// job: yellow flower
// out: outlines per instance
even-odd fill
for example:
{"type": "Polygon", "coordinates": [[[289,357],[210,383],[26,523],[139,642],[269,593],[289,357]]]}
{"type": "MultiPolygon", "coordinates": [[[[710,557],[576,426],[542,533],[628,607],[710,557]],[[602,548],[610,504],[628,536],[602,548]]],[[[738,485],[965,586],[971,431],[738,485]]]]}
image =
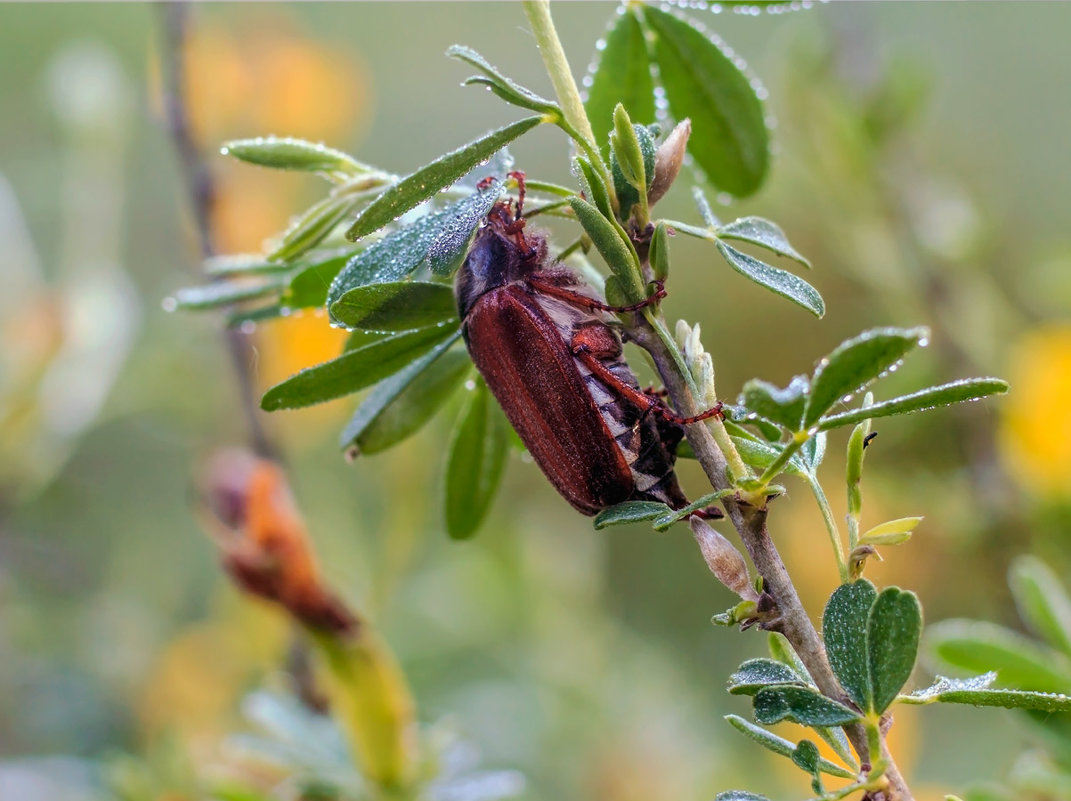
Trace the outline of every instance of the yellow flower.
{"type": "Polygon", "coordinates": [[[1002,405],[1003,417],[1000,432],[1001,451],[1009,471],[1025,488],[1048,497],[1071,498],[1071,396],[1071,323],[1048,324],[1028,333],[1015,346],[1010,362],[1009,380],[1013,390],[1002,405]]]}

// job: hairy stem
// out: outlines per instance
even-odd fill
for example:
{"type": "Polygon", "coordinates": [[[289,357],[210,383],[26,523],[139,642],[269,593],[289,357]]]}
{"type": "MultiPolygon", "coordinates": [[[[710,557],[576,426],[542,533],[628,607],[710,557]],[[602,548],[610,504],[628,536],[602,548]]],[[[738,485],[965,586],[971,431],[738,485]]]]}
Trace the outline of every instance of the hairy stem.
{"type": "MultiPolygon", "coordinates": [[[[767,509],[750,504],[730,495],[723,499],[728,518],[738,533],[764,583],[764,589],[776,602],[780,617],[780,629],[797,653],[821,691],[830,698],[845,702],[848,698],[832,671],[822,642],[802,603],[766,525],[767,509]]],[[[650,354],[678,412],[686,416],[695,414],[699,409],[689,382],[670,349],[648,322],[632,333],[633,339],[650,354]]],[[[731,489],[726,473],[727,462],[710,429],[700,422],[686,427],[687,438],[711,484],[717,490],[731,489]]],[[[911,793],[883,743],[881,756],[887,758],[888,801],[912,801],[911,793]]],[[[862,763],[870,763],[870,750],[867,733],[861,723],[844,728],[862,763]]]]}
{"type": "Polygon", "coordinates": [[[807,481],[821,512],[837,561],[839,577],[842,583],[846,583],[849,578],[849,570],[840,534],[828,500],[821,485],[813,475],[808,475],[807,481]]]}

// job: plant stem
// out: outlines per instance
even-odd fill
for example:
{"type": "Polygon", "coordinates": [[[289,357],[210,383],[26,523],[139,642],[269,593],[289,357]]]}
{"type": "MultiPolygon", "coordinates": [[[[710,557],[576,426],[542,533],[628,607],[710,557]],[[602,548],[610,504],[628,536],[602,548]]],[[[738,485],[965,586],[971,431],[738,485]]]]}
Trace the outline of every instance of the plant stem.
{"type": "Polygon", "coordinates": [[[840,533],[827,498],[822,487],[815,476],[808,475],[807,480],[821,512],[837,561],[839,576],[842,584],[849,580],[849,571],[844,551],[840,533]]]}
{"type": "MultiPolygon", "coordinates": [[[[753,505],[730,495],[722,499],[727,515],[739,535],[764,583],[764,589],[776,602],[780,617],[779,627],[824,695],[841,702],[850,702],[832,671],[823,644],[802,603],[785,566],[769,534],[766,523],[766,508],[753,505]]],[[[672,351],[649,324],[633,332],[633,339],[650,354],[678,412],[686,416],[697,413],[698,408],[687,370],[682,370],[672,351]]],[[[718,491],[731,488],[726,472],[727,462],[710,429],[706,425],[694,424],[686,427],[687,438],[712,486],[718,491]]],[[[880,756],[886,758],[885,777],[888,781],[889,801],[912,801],[912,795],[883,743],[880,756]]],[[[861,723],[845,727],[846,734],[863,763],[870,763],[870,750],[867,732],[861,723]]]]}
{"type": "Polygon", "coordinates": [[[566,120],[587,143],[591,147],[595,147],[594,136],[576,84],[550,14],[549,0],[524,0],[523,7],[532,29],[539,50],[566,120]]]}

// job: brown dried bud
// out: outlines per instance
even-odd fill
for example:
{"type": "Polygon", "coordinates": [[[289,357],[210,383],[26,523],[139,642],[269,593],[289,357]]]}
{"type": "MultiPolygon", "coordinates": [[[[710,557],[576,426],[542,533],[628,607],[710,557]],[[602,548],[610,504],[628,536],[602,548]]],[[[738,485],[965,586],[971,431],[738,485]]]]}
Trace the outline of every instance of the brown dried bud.
{"type": "Polygon", "coordinates": [[[675,127],[658,147],[655,154],[655,163],[654,176],[650,183],[647,195],[649,205],[653,205],[664,196],[676,179],[682,165],[688,140],[691,133],[691,125],[690,120],[686,118],[675,127]]]}
{"type": "Polygon", "coordinates": [[[878,559],[878,561],[883,561],[879,552],[871,545],[859,545],[851,553],[849,557],[850,575],[853,581],[860,578],[865,568],[866,562],[868,558],[873,557],[878,559]]]}
{"type": "Polygon", "coordinates": [[[711,527],[700,517],[694,515],[688,520],[702,554],[710,570],[720,582],[743,599],[750,601],[757,601],[759,597],[752,584],[744,558],[740,553],[726,538],[711,527]]]}

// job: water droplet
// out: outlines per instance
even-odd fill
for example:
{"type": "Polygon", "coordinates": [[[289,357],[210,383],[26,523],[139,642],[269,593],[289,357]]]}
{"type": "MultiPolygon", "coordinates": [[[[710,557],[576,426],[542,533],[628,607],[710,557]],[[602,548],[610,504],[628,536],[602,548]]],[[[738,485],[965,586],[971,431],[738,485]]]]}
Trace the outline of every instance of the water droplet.
{"type": "Polygon", "coordinates": [[[473,379],[469,379],[465,382],[464,386],[467,391],[474,391],[476,388],[476,383],[473,379]]]}
{"type": "Polygon", "coordinates": [[[162,300],[161,305],[165,312],[174,312],[178,307],[178,301],[173,297],[167,297],[162,300]]]}
{"type": "Polygon", "coordinates": [[[595,42],[595,47],[597,51],[601,51],[605,50],[607,44],[606,39],[600,38],[595,42]]]}
{"type": "Polygon", "coordinates": [[[820,429],[818,426],[814,426],[807,430],[808,437],[813,437],[820,433],[820,429]]]}
{"type": "Polygon", "coordinates": [[[923,337],[918,340],[918,346],[923,348],[928,346],[931,343],[927,337],[923,337]]]}
{"type": "Polygon", "coordinates": [[[240,332],[245,335],[252,335],[256,330],[257,325],[255,321],[246,319],[242,321],[239,327],[240,332]]]}
{"type": "Polygon", "coordinates": [[[841,399],[841,403],[847,404],[851,402],[854,396],[850,393],[845,395],[841,399]]]}

